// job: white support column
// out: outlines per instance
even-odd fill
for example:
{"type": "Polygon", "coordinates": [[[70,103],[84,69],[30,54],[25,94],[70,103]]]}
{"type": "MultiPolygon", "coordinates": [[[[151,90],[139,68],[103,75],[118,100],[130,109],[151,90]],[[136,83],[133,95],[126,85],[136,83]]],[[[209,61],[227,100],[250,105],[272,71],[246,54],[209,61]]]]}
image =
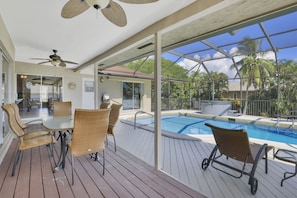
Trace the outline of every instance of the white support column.
{"type": "Polygon", "coordinates": [[[154,67],[154,76],[155,88],[154,115],[154,119],[155,123],[154,128],[155,133],[154,140],[154,150],[155,156],[154,154],[155,164],[155,169],[160,170],[161,168],[162,160],[162,156],[161,133],[161,37],[160,33],[155,33],[155,42],[154,67]]]}

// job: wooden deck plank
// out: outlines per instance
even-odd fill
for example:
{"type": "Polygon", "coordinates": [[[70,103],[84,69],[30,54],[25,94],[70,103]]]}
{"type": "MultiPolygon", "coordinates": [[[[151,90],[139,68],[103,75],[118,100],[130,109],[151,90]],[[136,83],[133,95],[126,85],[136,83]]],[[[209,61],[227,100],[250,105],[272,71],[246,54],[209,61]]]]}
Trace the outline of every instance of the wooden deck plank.
{"type": "MultiPolygon", "coordinates": [[[[56,184],[59,195],[59,197],[73,197],[77,196],[73,193],[71,186],[71,174],[69,175],[64,172],[67,172],[63,169],[60,169],[59,171],[53,174],[53,177],[56,184]]],[[[68,163],[66,158],[66,169],[71,168],[69,162],[68,163]]],[[[60,151],[59,145],[54,146],[57,150],[57,152],[60,151]]],[[[86,194],[86,191],[82,188],[79,189],[83,190],[82,193],[86,194]]],[[[49,169],[52,170],[53,170],[54,166],[54,164],[52,164],[53,166],[49,169]]]]}
{"type": "Polygon", "coordinates": [[[192,145],[191,143],[194,141],[183,141],[185,142],[181,142],[181,151],[184,155],[184,161],[189,163],[185,163],[185,170],[187,170],[188,183],[192,184],[191,185],[191,186],[195,186],[199,185],[198,182],[198,180],[196,176],[197,169],[200,168],[198,164],[196,162],[195,164],[193,163],[196,157],[194,154],[193,156],[192,145]]]}
{"type": "MultiPolygon", "coordinates": [[[[203,197],[202,195],[190,188],[178,182],[167,175],[155,170],[152,166],[150,166],[144,162],[140,161],[139,160],[139,159],[133,156],[129,155],[128,157],[130,158],[126,158],[121,160],[121,164],[124,164],[128,162],[127,161],[131,162],[126,166],[125,164],[125,167],[129,168],[131,171],[136,170],[138,170],[140,175],[145,177],[146,178],[150,178],[152,179],[148,181],[154,181],[154,183],[148,184],[153,186],[154,190],[159,189],[158,185],[162,187],[159,192],[160,193],[164,193],[164,189],[168,189],[169,192],[174,192],[174,195],[171,196],[175,197],[176,195],[179,197],[185,197],[189,196],[190,197],[193,195],[197,197],[203,197]],[[131,163],[132,160],[135,163],[131,163]],[[156,182],[158,186],[156,186],[155,188],[156,182]]],[[[122,150],[121,150],[118,152],[126,152],[122,150]]]]}
{"type": "MultiPolygon", "coordinates": [[[[66,187],[69,192],[64,192],[64,194],[66,194],[70,193],[70,190],[72,192],[74,197],[86,197],[86,196],[90,197],[94,197],[94,196],[93,192],[88,192],[88,188],[89,190],[95,188],[95,192],[97,193],[96,197],[102,197],[100,192],[94,183],[94,186],[92,183],[92,188],[91,187],[87,187],[86,189],[85,185],[88,186],[89,184],[88,182],[84,184],[85,183],[82,182],[86,180],[80,178],[78,173],[77,172],[82,166],[82,165],[79,159],[80,159],[80,157],[74,159],[75,166],[74,177],[74,185],[72,185],[72,171],[70,154],[69,152],[65,163],[65,167],[64,169],[59,171],[58,173],[62,175],[65,182],[65,189],[66,187]]],[[[92,182],[92,179],[90,178],[89,182],[92,182]]],[[[81,171],[84,172],[81,174],[85,173],[85,171],[81,171]]],[[[88,177],[88,175],[85,176],[88,177]]],[[[55,175],[57,174],[56,172],[55,175]]]]}
{"type": "MultiPolygon", "coordinates": [[[[119,189],[119,182],[110,175],[107,170],[109,165],[106,162],[106,171],[104,176],[103,173],[103,166],[101,161],[102,159],[102,155],[100,158],[100,162],[92,160],[91,161],[89,156],[82,156],[84,157],[83,161],[87,162],[89,162],[84,164],[84,167],[87,171],[89,175],[92,179],[94,183],[97,187],[100,192],[101,193],[96,196],[99,197],[118,197],[119,193],[121,195],[129,195],[126,190],[121,187],[119,189]],[[111,184],[115,185],[113,186],[109,185],[111,184]]],[[[114,147],[109,147],[112,148],[114,147]]]]}
{"type": "MultiPolygon", "coordinates": [[[[17,142],[14,140],[5,157],[5,161],[0,166],[0,175],[3,175],[2,186],[0,190],[0,197],[80,197],[186,197],[204,197],[197,192],[173,179],[160,171],[156,171],[153,167],[120,148],[115,154],[112,143],[106,150],[106,174],[102,177],[102,162],[93,161],[87,156],[83,156],[75,158],[75,183],[73,187],[71,184],[71,173],[70,154],[68,153],[66,160],[66,167],[55,173],[52,172],[60,150],[58,142],[54,150],[54,158],[50,156],[50,151],[48,147],[44,146],[28,150],[22,153],[20,164],[17,169],[14,177],[10,176],[14,149],[17,142]]],[[[142,155],[153,155],[149,152],[143,150],[142,155]]]]}
{"type": "Polygon", "coordinates": [[[205,183],[204,178],[205,177],[201,176],[202,171],[200,162],[201,162],[202,157],[200,152],[198,152],[197,147],[197,146],[194,141],[189,141],[187,146],[191,147],[190,148],[187,152],[190,157],[192,166],[192,179],[195,178],[195,183],[194,181],[190,183],[190,186],[194,189],[203,189],[207,192],[209,192],[206,194],[211,194],[210,189],[206,182],[205,183]]]}
{"type": "MultiPolygon", "coordinates": [[[[190,151],[186,149],[181,152],[185,161],[185,166],[177,168],[176,159],[172,158],[179,158],[171,148],[178,148],[182,150],[181,143],[176,142],[185,142],[185,140],[173,141],[166,137],[162,137],[163,155],[164,158],[162,170],[175,177],[183,172],[190,176],[189,172],[196,173],[191,176],[197,178],[197,182],[196,184],[192,178],[188,182],[187,176],[184,176],[177,178],[184,183],[194,189],[210,197],[251,197],[252,195],[250,191],[250,185],[248,185],[248,176],[244,176],[239,179],[233,178],[210,167],[205,172],[201,168],[201,163],[204,158],[209,156],[214,146],[213,137],[204,139],[202,134],[202,141],[196,141],[192,142],[192,155],[197,157],[185,157],[190,151]],[[187,170],[191,168],[190,163],[198,165],[192,167],[193,170],[187,170]],[[175,166],[174,172],[171,167],[171,166],[175,166]]],[[[284,172],[289,170],[294,171],[294,166],[291,164],[286,164],[275,159],[273,159],[273,152],[268,152],[269,158],[268,162],[269,170],[268,174],[265,174],[264,169],[264,161],[260,160],[255,176],[259,182],[257,194],[252,197],[295,197],[297,193],[297,189],[295,188],[297,181],[297,177],[294,177],[284,182],[284,186],[280,188],[280,183],[284,172]]],[[[135,145],[127,147],[124,140],[128,139],[131,141],[137,141],[134,137],[129,134],[125,133],[125,137],[119,132],[118,145],[128,151],[138,149],[135,145]]],[[[129,125],[121,126],[126,129],[123,131],[129,131],[129,125]]],[[[139,129],[138,134],[145,133],[150,133],[139,129]]],[[[153,145],[150,145],[147,149],[152,150],[153,145]]],[[[274,142],[268,142],[271,143],[274,145],[274,142]]],[[[265,141],[261,141],[262,144],[265,141]]]]}
{"type": "Polygon", "coordinates": [[[44,195],[42,177],[42,173],[41,158],[40,149],[42,149],[42,147],[39,147],[35,149],[30,150],[32,151],[31,160],[34,160],[35,162],[36,163],[32,163],[31,166],[32,171],[29,182],[29,187],[30,197],[43,197],[44,195]]]}
{"type": "MultiPolygon", "coordinates": [[[[51,172],[59,150],[59,143],[55,148],[55,155],[54,159],[49,156],[49,151],[48,147],[40,147],[40,150],[34,150],[24,153],[23,157],[24,167],[17,166],[16,175],[11,178],[12,160],[16,145],[16,141],[14,140],[5,157],[0,167],[0,197],[14,197],[16,190],[21,190],[18,185],[22,184],[16,182],[20,176],[28,174],[23,172],[30,172],[30,185],[24,185],[29,189],[24,189],[25,197],[31,197],[38,195],[46,197],[167,197],[203,197],[199,192],[209,197],[287,197],[295,197],[297,190],[295,187],[297,182],[297,177],[294,177],[284,182],[284,186],[280,188],[280,181],[285,171],[294,170],[294,165],[272,159],[272,153],[269,153],[269,170],[268,174],[264,174],[264,160],[260,161],[255,175],[259,182],[258,193],[254,196],[250,192],[250,187],[248,184],[248,176],[244,176],[239,179],[234,178],[216,170],[210,166],[204,171],[201,167],[201,163],[204,158],[209,156],[214,146],[210,140],[203,141],[193,141],[174,139],[162,136],[163,149],[162,154],[164,158],[162,171],[156,171],[152,165],[152,159],[154,154],[153,147],[154,138],[153,133],[144,130],[134,131],[132,127],[125,126],[122,131],[120,126],[116,135],[118,150],[114,153],[113,141],[109,142],[109,145],[106,150],[106,174],[102,176],[102,163],[91,161],[87,155],[76,159],[76,177],[74,186],[71,185],[71,171],[70,156],[68,153],[65,170],[61,170],[56,173],[51,172]],[[41,181],[43,188],[33,193],[34,188],[33,183],[41,181]],[[29,158],[31,169],[26,168],[26,162],[29,158]],[[30,192],[28,196],[26,192],[30,192]],[[179,181],[172,178],[177,178],[179,181]]],[[[237,163],[230,160],[227,162],[237,166],[237,163]]]]}
{"type": "MultiPolygon", "coordinates": [[[[43,147],[40,147],[40,164],[42,168],[42,181],[44,193],[44,197],[49,197],[47,198],[55,197],[59,197],[59,192],[58,194],[56,179],[54,176],[52,171],[52,167],[54,167],[54,157],[50,156],[50,152],[48,149],[48,147],[43,147]]],[[[71,197],[70,195],[67,197],[71,197]]]]}
{"type": "MultiPolygon", "coordinates": [[[[12,197],[14,196],[16,183],[17,182],[15,178],[11,176],[11,174],[13,163],[14,155],[17,148],[16,149],[16,144],[12,144],[8,150],[8,151],[1,165],[1,171],[0,175],[4,177],[0,177],[3,178],[2,184],[1,186],[0,197],[12,197]]],[[[12,142],[16,142],[15,140],[12,142]]]]}
{"type": "Polygon", "coordinates": [[[16,148],[16,144],[12,144],[8,149],[7,153],[4,158],[1,165],[4,171],[1,171],[0,174],[0,193],[3,187],[4,183],[4,182],[6,178],[7,177],[11,176],[11,172],[9,172],[9,168],[11,167],[13,162],[12,159],[14,155],[16,148]]]}
{"type": "Polygon", "coordinates": [[[145,184],[135,173],[130,171],[123,166],[118,160],[118,159],[113,156],[111,152],[108,152],[108,160],[110,164],[117,169],[116,175],[114,175],[115,171],[110,171],[110,174],[113,174],[116,179],[126,188],[124,189],[129,189],[130,192],[133,192],[133,194],[137,194],[141,197],[160,197],[160,195],[150,188],[148,188],[145,184]],[[126,181],[128,180],[129,182],[126,181]]]}
{"type": "Polygon", "coordinates": [[[125,166],[131,173],[132,171],[135,176],[136,174],[139,179],[140,177],[142,181],[146,183],[145,184],[151,188],[152,188],[164,197],[176,197],[175,194],[174,194],[166,189],[167,188],[164,188],[158,183],[157,178],[153,178],[151,179],[146,175],[144,173],[142,169],[140,172],[139,167],[133,166],[129,163],[128,164],[127,159],[119,159],[119,162],[125,166]]]}

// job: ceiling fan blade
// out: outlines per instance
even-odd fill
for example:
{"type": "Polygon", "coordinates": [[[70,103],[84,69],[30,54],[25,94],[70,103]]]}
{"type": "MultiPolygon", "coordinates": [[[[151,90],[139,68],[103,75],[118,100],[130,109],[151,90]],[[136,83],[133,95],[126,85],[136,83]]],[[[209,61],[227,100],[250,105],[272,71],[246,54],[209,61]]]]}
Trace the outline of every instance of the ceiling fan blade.
{"type": "Polygon", "coordinates": [[[64,67],[66,67],[66,63],[63,61],[61,61],[59,65],[59,66],[64,67]]]}
{"type": "Polygon", "coordinates": [[[39,64],[50,63],[52,61],[49,60],[47,61],[46,61],[38,63],[39,64]]]}
{"type": "Polygon", "coordinates": [[[65,18],[72,18],[76,16],[77,16],[85,11],[90,7],[85,1],[79,0],[69,0],[64,6],[62,9],[61,14],[62,17],[65,18]]]}
{"type": "Polygon", "coordinates": [[[136,4],[143,4],[156,2],[159,0],[118,0],[125,3],[136,4]]]}
{"type": "Polygon", "coordinates": [[[29,58],[32,60],[48,60],[49,61],[51,59],[39,58],[29,58]]]}
{"type": "Polygon", "coordinates": [[[72,64],[78,64],[78,63],[70,61],[62,60],[60,61],[62,62],[72,64]]]}
{"type": "Polygon", "coordinates": [[[124,27],[127,23],[127,20],[126,15],[123,9],[118,3],[111,1],[110,3],[110,7],[105,8],[101,10],[102,14],[111,22],[116,25],[120,27],[124,27]]]}

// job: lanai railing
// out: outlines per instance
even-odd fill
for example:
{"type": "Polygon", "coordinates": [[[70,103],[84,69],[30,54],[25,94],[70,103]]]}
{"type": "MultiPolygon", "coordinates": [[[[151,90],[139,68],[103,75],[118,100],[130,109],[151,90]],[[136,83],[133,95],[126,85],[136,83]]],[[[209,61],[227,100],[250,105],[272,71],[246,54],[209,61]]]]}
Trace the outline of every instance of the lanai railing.
{"type": "MultiPolygon", "coordinates": [[[[275,106],[271,100],[249,100],[248,102],[248,106],[246,114],[249,115],[257,116],[272,117],[276,117],[277,115],[277,110],[275,106]]],[[[162,101],[162,110],[168,110],[189,109],[194,109],[201,110],[201,101],[195,98],[190,98],[192,99],[186,98],[164,98],[163,96],[162,101]]],[[[234,110],[238,110],[239,113],[239,105],[232,101],[232,105],[231,109],[234,110]]],[[[246,100],[242,100],[242,108],[244,107],[245,101],[246,100]]],[[[282,114],[281,111],[280,114],[282,114]]]]}

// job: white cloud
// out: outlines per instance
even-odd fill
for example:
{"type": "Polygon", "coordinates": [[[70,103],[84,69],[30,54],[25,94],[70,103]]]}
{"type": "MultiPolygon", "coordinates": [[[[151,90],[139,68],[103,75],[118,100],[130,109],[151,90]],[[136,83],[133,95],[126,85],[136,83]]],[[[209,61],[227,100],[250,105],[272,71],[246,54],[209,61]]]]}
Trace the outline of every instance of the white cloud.
{"type": "Polygon", "coordinates": [[[266,52],[262,54],[261,54],[257,57],[260,57],[264,59],[273,60],[275,60],[275,53],[273,51],[269,51],[267,52],[266,52]]]}
{"type": "Polygon", "coordinates": [[[202,59],[204,61],[209,60],[213,59],[212,58],[210,54],[207,54],[203,56],[202,59]]]}
{"type": "Polygon", "coordinates": [[[194,58],[198,60],[200,60],[201,57],[197,54],[193,56],[195,57],[194,58]]]}
{"type": "Polygon", "coordinates": [[[236,47],[232,47],[234,48],[231,48],[229,52],[231,55],[235,55],[238,51],[238,48],[236,47]]]}
{"type": "Polygon", "coordinates": [[[197,65],[197,62],[192,60],[187,59],[183,59],[183,60],[177,63],[178,65],[184,68],[189,70],[190,69],[196,65],[197,65]]]}
{"type": "MultiPolygon", "coordinates": [[[[195,61],[184,58],[179,62],[177,64],[186,69],[192,69],[196,64],[198,68],[198,60],[199,61],[204,61],[204,65],[205,65],[208,71],[219,72],[226,74],[228,78],[232,79],[235,77],[236,73],[236,69],[230,69],[230,66],[233,64],[232,59],[228,58],[222,58],[225,57],[222,53],[218,52],[217,52],[212,56],[209,54],[207,54],[202,57],[201,58],[198,54],[194,55],[194,58],[197,59],[197,62],[195,61]],[[217,60],[212,60],[212,59],[216,59],[217,60]]],[[[266,59],[275,59],[274,53],[271,51],[257,55],[260,57],[266,59]]],[[[230,49],[229,54],[234,55],[237,53],[238,49],[237,47],[234,47],[230,49]]],[[[245,56],[236,56],[235,55],[234,60],[236,62],[242,59],[245,56]]],[[[199,71],[203,73],[204,72],[206,72],[203,66],[202,65],[199,67],[199,71]]],[[[193,70],[196,71],[197,68],[193,70]]]]}
{"type": "Polygon", "coordinates": [[[226,56],[220,52],[216,52],[213,56],[213,58],[221,58],[226,56]]]}

